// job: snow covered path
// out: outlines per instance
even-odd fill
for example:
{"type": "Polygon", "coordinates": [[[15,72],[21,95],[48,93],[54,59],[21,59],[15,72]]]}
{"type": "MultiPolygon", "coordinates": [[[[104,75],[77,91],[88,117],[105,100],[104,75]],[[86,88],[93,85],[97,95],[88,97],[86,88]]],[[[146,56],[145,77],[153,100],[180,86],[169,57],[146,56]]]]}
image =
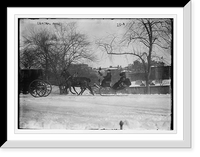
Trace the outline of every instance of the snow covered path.
{"type": "Polygon", "coordinates": [[[20,95],[20,111],[19,120],[20,128],[39,129],[54,129],[77,130],[91,130],[106,129],[111,130],[120,129],[119,121],[124,121],[123,130],[169,130],[171,121],[171,95],[139,95],[117,96],[103,96],[97,95],[93,96],[89,95],[77,96],[62,95],[56,94],[51,94],[47,97],[35,98],[29,94],[27,95],[20,95]]]}

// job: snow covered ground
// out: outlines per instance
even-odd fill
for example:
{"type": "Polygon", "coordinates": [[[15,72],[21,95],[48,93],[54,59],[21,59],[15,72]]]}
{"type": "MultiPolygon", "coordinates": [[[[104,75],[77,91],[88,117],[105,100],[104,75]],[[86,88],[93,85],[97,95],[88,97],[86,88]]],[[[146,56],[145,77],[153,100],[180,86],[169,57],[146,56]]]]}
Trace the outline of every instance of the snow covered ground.
{"type": "Polygon", "coordinates": [[[20,128],[27,129],[54,129],[77,130],[113,130],[120,129],[119,121],[121,121],[124,123],[123,130],[169,130],[171,121],[171,95],[133,95],[119,96],[103,96],[97,95],[93,96],[86,93],[86,94],[81,96],[71,95],[59,95],[59,90],[54,86],[51,93],[48,97],[34,98],[30,94],[26,95],[20,94],[19,117],[19,124],[20,128]]]}

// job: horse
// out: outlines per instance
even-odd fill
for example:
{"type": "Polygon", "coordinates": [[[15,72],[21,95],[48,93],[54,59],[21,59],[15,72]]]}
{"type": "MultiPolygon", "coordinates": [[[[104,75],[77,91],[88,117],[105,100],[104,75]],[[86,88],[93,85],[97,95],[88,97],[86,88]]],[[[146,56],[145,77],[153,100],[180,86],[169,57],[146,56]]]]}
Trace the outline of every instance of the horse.
{"type": "Polygon", "coordinates": [[[74,77],[71,75],[70,74],[68,71],[64,71],[62,74],[63,77],[64,75],[65,81],[66,90],[68,87],[70,91],[72,94],[76,94],[71,91],[71,87],[73,88],[77,95],[82,95],[85,90],[88,89],[93,96],[94,94],[91,87],[89,83],[92,81],[89,78],[85,77],[74,77]],[[81,89],[80,93],[76,93],[78,92],[75,90],[75,87],[80,87],[81,89]]]}

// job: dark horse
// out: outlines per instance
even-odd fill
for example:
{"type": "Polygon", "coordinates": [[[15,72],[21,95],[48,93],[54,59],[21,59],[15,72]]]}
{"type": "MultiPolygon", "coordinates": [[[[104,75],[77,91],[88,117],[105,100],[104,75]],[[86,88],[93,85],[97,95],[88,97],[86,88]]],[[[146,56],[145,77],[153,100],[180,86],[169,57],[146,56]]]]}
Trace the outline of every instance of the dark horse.
{"type": "Polygon", "coordinates": [[[92,81],[89,78],[85,77],[74,77],[71,75],[70,74],[68,71],[64,70],[61,74],[61,77],[62,75],[65,79],[65,84],[66,88],[70,88],[69,89],[72,94],[76,94],[71,91],[71,87],[73,88],[77,95],[82,95],[85,90],[88,89],[93,96],[94,94],[91,87],[89,83],[92,81]],[[75,87],[80,87],[81,90],[80,93],[76,93],[78,92],[75,90],[75,87]]]}

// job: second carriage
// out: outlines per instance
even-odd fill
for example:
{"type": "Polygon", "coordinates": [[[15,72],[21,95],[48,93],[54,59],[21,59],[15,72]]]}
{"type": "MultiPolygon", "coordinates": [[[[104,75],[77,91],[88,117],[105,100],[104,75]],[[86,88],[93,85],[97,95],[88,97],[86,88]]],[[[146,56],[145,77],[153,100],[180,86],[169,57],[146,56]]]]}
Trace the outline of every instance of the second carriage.
{"type": "Polygon", "coordinates": [[[27,94],[29,93],[34,97],[45,97],[49,95],[51,93],[52,89],[51,83],[47,81],[44,79],[43,70],[41,69],[20,69],[19,72],[19,93],[27,94]]]}

